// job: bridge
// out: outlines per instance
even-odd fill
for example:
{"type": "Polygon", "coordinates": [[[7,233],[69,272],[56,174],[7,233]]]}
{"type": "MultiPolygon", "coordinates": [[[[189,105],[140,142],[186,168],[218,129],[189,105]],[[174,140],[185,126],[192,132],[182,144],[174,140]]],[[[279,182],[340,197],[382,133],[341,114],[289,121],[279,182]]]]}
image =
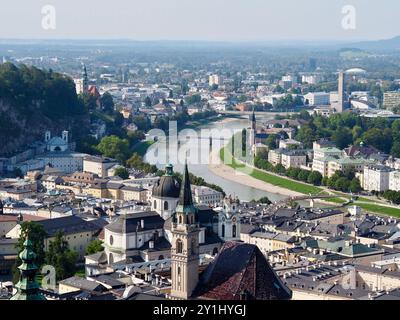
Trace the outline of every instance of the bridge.
{"type": "MultiPolygon", "coordinates": [[[[305,195],[293,197],[286,198],[277,202],[275,202],[270,206],[269,210],[275,211],[286,206],[290,201],[303,201],[307,200],[324,199],[328,199],[330,198],[341,197],[337,195],[328,194],[330,195],[319,195],[317,194],[313,195],[309,194],[311,195],[305,195]]],[[[353,198],[342,204],[340,204],[341,207],[345,206],[353,202],[353,198]]],[[[339,205],[334,206],[339,208],[339,205]]]]}

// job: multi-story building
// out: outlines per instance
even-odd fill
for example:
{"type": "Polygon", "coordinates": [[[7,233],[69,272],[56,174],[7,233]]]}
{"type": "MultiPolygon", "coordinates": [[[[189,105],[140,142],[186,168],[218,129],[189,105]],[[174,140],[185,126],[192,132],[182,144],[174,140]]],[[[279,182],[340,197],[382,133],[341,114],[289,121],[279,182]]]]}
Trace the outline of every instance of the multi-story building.
{"type": "Polygon", "coordinates": [[[269,252],[278,250],[282,250],[288,248],[293,248],[296,242],[296,238],[290,235],[280,233],[266,232],[256,231],[249,234],[245,231],[240,234],[240,240],[246,243],[257,245],[257,246],[263,254],[267,256],[269,252]]]}
{"type": "Polygon", "coordinates": [[[284,149],[298,149],[303,148],[303,144],[300,142],[296,140],[292,139],[286,139],[284,140],[280,140],[279,143],[279,148],[284,149]]]}
{"type": "Polygon", "coordinates": [[[328,177],[330,177],[334,175],[336,171],[340,171],[343,172],[349,170],[351,170],[357,172],[363,172],[364,166],[373,163],[373,161],[371,160],[359,158],[360,159],[346,158],[342,158],[338,159],[333,159],[328,162],[328,177]]]}
{"type": "Polygon", "coordinates": [[[214,85],[222,85],[222,77],[218,75],[210,75],[209,78],[209,85],[210,87],[214,85]]]}
{"type": "Polygon", "coordinates": [[[391,92],[386,92],[384,93],[383,102],[383,106],[387,108],[387,109],[391,109],[395,107],[400,106],[400,91],[389,91],[391,92]]]}
{"type": "Polygon", "coordinates": [[[302,83],[313,84],[317,84],[323,80],[323,77],[320,75],[316,74],[312,74],[310,75],[302,75],[302,83]]]}
{"type": "Polygon", "coordinates": [[[377,192],[385,191],[389,189],[389,177],[392,170],[391,168],[381,165],[369,165],[364,167],[363,182],[363,186],[364,190],[371,191],[379,191],[377,192]]]}
{"type": "Polygon", "coordinates": [[[282,160],[282,154],[283,150],[281,149],[276,149],[274,150],[270,150],[268,153],[268,160],[271,164],[276,165],[281,164],[282,160]]]}
{"type": "Polygon", "coordinates": [[[291,168],[299,168],[303,166],[306,166],[307,160],[307,156],[305,152],[301,150],[286,150],[281,153],[281,163],[286,169],[291,168]]]}
{"type": "Polygon", "coordinates": [[[330,96],[328,93],[322,92],[316,92],[312,93],[309,93],[304,96],[305,101],[308,101],[308,105],[312,106],[329,105],[330,101],[330,96]]]}
{"type": "Polygon", "coordinates": [[[314,151],[314,159],[329,157],[336,157],[340,158],[342,155],[342,151],[334,147],[328,147],[324,148],[316,149],[314,151]]]}
{"type": "Polygon", "coordinates": [[[194,201],[198,204],[202,204],[210,206],[214,206],[220,204],[223,199],[223,194],[220,192],[208,187],[204,186],[193,186],[192,191],[194,197],[194,201]]]}
{"type": "Polygon", "coordinates": [[[312,170],[321,173],[321,174],[323,177],[327,177],[329,173],[328,171],[328,167],[329,161],[335,160],[335,158],[331,157],[325,157],[321,158],[315,158],[313,159],[312,170]]]}
{"type": "Polygon", "coordinates": [[[391,171],[389,175],[389,189],[395,191],[400,191],[400,171],[391,171]]]}
{"type": "Polygon", "coordinates": [[[113,159],[103,157],[93,156],[88,156],[84,158],[83,163],[83,171],[95,174],[101,178],[107,177],[108,173],[108,169],[112,167],[117,164],[118,164],[118,161],[113,159]]]}

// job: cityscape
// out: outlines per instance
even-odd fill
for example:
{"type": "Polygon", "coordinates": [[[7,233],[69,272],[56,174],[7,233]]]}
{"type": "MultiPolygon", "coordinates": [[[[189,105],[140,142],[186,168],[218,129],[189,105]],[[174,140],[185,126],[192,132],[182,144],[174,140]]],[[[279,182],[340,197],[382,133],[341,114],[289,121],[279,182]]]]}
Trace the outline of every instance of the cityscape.
{"type": "MultiPolygon", "coordinates": [[[[165,39],[161,29],[156,39],[147,35],[150,29],[129,40],[121,29],[112,37],[54,35],[47,38],[45,26],[53,30],[58,5],[41,7],[43,33],[0,35],[0,300],[69,300],[120,301],[151,300],[157,303],[183,301],[237,301],[243,308],[227,309],[233,314],[245,314],[244,302],[253,300],[400,300],[400,36],[346,36],[353,27],[357,6],[340,6],[338,26],[342,28],[334,37],[313,39],[279,31],[274,38],[253,39],[243,31],[238,38],[202,38],[193,30],[193,39],[181,38],[181,30],[165,39]]],[[[189,309],[155,309],[154,314],[165,315],[174,310],[183,318],[189,309]]],[[[57,27],[65,21],[57,17],[57,27]]]]}

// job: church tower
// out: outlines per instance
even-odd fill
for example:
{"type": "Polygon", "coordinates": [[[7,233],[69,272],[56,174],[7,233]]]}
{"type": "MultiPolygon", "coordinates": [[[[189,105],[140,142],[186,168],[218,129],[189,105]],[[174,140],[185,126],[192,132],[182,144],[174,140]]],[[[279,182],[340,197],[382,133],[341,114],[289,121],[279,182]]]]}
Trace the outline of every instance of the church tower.
{"type": "Polygon", "coordinates": [[[218,233],[219,237],[225,241],[240,240],[240,219],[238,215],[238,210],[239,203],[238,199],[234,199],[230,196],[224,198],[223,203],[223,208],[218,216],[218,233]]]}
{"type": "Polygon", "coordinates": [[[84,65],[83,64],[82,81],[82,91],[83,93],[87,93],[89,90],[89,82],[87,72],[86,66],[84,65]]]}
{"type": "Polygon", "coordinates": [[[38,268],[34,262],[36,255],[31,248],[33,247],[32,242],[27,237],[24,243],[24,249],[19,256],[23,263],[17,268],[20,270],[20,281],[16,284],[17,292],[10,300],[47,300],[39,291],[39,285],[36,280],[36,275],[38,268]]]}
{"type": "Polygon", "coordinates": [[[250,150],[254,150],[253,149],[256,143],[256,118],[254,108],[253,111],[251,115],[249,121],[250,119],[249,137],[249,144],[250,150]]]}
{"type": "Polygon", "coordinates": [[[199,279],[199,228],[197,210],[193,204],[189,175],[187,164],[185,164],[184,174],[182,181],[179,202],[173,219],[171,231],[172,235],[171,262],[171,276],[172,280],[171,297],[174,299],[188,299],[191,297],[199,279]]]}

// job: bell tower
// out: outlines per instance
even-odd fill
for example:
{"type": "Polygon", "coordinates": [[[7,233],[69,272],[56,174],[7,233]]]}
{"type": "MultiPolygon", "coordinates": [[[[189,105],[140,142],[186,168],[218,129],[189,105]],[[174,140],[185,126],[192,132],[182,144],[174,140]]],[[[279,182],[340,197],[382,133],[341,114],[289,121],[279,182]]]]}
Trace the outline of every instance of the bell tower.
{"type": "Polygon", "coordinates": [[[87,71],[86,65],[83,65],[82,76],[82,91],[83,93],[87,93],[89,90],[89,81],[87,71]]]}
{"type": "Polygon", "coordinates": [[[251,115],[249,121],[250,119],[249,137],[249,144],[250,150],[252,150],[256,143],[256,135],[257,131],[256,120],[255,111],[253,108],[253,111],[251,115]]]}
{"type": "Polygon", "coordinates": [[[240,240],[240,219],[238,215],[238,209],[239,203],[238,199],[234,199],[230,196],[225,198],[223,201],[223,208],[218,215],[219,222],[218,225],[218,233],[219,237],[225,241],[240,240]]]}
{"type": "Polygon", "coordinates": [[[171,262],[171,274],[172,282],[171,295],[172,299],[188,299],[191,297],[199,279],[199,227],[197,214],[197,210],[193,204],[189,175],[187,164],[185,164],[184,173],[181,186],[179,201],[173,220],[171,229],[172,235],[171,262]]]}

